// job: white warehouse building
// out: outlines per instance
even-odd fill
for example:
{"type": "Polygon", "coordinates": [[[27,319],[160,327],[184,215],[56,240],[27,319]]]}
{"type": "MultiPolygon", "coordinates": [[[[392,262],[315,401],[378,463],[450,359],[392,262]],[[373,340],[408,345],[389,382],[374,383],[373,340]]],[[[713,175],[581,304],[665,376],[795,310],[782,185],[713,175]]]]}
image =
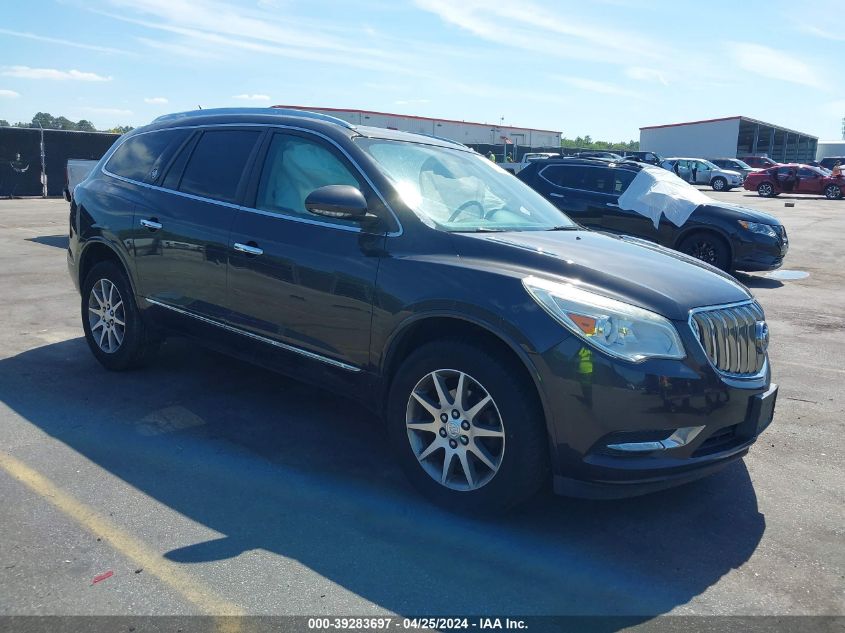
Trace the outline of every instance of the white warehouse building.
{"type": "Polygon", "coordinates": [[[640,127],[640,150],[654,152],[662,156],[683,156],[705,158],[715,158],[749,156],[767,156],[778,162],[805,162],[815,159],[818,141],[816,136],[742,116],[729,117],[681,123],[640,127]]]}
{"type": "Polygon", "coordinates": [[[272,107],[311,111],[336,117],[352,124],[377,127],[441,137],[472,146],[489,146],[501,148],[506,144],[509,152],[516,154],[519,150],[538,150],[557,151],[560,147],[561,132],[549,130],[425,117],[364,110],[290,105],[278,105],[272,107]]]}

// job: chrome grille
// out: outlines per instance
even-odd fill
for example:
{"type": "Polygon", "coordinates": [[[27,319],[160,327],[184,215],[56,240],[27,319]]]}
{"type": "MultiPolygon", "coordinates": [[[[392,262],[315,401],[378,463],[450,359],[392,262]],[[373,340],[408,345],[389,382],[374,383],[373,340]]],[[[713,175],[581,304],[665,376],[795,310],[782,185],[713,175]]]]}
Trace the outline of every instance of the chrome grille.
{"type": "Polygon", "coordinates": [[[758,349],[756,338],[756,323],[765,319],[762,308],[755,301],[741,304],[693,310],[690,317],[690,324],[710,361],[716,369],[731,376],[746,377],[757,375],[763,370],[766,360],[766,351],[758,349]]]}

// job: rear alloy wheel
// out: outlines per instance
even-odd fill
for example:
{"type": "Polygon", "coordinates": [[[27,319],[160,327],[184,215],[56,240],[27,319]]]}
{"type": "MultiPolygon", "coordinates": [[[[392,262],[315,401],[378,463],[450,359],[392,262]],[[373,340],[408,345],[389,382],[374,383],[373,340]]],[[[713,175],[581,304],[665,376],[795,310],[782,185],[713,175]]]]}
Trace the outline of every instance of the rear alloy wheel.
{"type": "Polygon", "coordinates": [[[722,177],[715,177],[711,182],[711,186],[714,191],[724,191],[727,187],[727,180],[722,177]]]}
{"type": "Polygon", "coordinates": [[[826,198],[831,200],[838,199],[842,199],[842,190],[840,186],[833,184],[831,184],[826,186],[824,191],[826,198]]]}
{"type": "Polygon", "coordinates": [[[682,252],[716,267],[730,273],[730,265],[731,261],[729,248],[724,239],[714,233],[708,232],[697,232],[683,239],[677,248],[682,252]]]}
{"type": "Polygon", "coordinates": [[[773,197],[775,194],[774,188],[772,184],[767,182],[764,182],[759,185],[757,189],[758,195],[762,197],[773,197]]]}
{"type": "Polygon", "coordinates": [[[116,372],[141,365],[158,349],[159,341],[151,337],[137,307],[131,286],[121,266],[112,261],[105,261],[95,265],[88,274],[82,285],[82,322],[86,340],[93,354],[104,367],[116,372]]]}
{"type": "Polygon", "coordinates": [[[503,353],[493,353],[459,339],[444,339],[421,346],[403,362],[393,378],[386,408],[386,423],[391,445],[406,476],[427,497],[450,510],[478,514],[502,512],[532,497],[547,479],[549,470],[548,442],[543,413],[533,383],[516,360],[503,353]]]}

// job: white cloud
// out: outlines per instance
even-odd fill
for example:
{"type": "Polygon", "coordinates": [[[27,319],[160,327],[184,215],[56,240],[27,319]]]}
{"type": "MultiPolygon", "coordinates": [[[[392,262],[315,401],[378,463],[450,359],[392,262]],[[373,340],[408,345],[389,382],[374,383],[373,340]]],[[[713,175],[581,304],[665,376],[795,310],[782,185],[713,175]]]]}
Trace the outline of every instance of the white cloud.
{"type": "Polygon", "coordinates": [[[0,74],[7,76],[19,78],[45,80],[68,80],[96,82],[112,81],[112,76],[104,76],[91,72],[83,72],[75,69],[67,70],[68,71],[48,68],[33,68],[28,66],[16,65],[14,66],[5,66],[0,74]]]}
{"type": "Polygon", "coordinates": [[[4,89],[0,89],[0,98],[16,98],[21,97],[19,93],[13,90],[4,89]]]}
{"type": "MultiPolygon", "coordinates": [[[[403,51],[387,51],[371,45],[362,46],[355,43],[359,38],[359,32],[300,19],[274,11],[267,5],[249,8],[215,0],[110,0],[110,4],[120,9],[120,12],[94,11],[115,19],[181,36],[181,42],[169,46],[180,46],[187,55],[191,49],[209,50],[233,49],[266,55],[276,55],[305,60],[348,65],[375,70],[404,73],[414,65],[403,51]]],[[[159,48],[170,43],[159,43],[159,48]]]]}
{"type": "Polygon", "coordinates": [[[144,97],[144,102],[148,104],[165,104],[170,103],[168,99],[164,97],[144,97]]]}
{"type": "Polygon", "coordinates": [[[416,0],[417,6],[438,16],[442,20],[497,45],[544,53],[551,56],[604,62],[618,65],[641,59],[658,59],[665,56],[663,51],[651,41],[640,37],[628,30],[623,31],[600,25],[587,23],[572,17],[572,13],[555,13],[531,2],[509,3],[498,3],[485,0],[467,0],[457,3],[452,0],[416,0]]]}
{"type": "Polygon", "coordinates": [[[84,110],[92,113],[105,115],[124,116],[129,116],[133,114],[132,110],[116,108],[100,107],[85,107],[84,110]]]}
{"type": "Polygon", "coordinates": [[[794,83],[816,88],[825,88],[825,82],[822,76],[814,66],[799,60],[797,55],[777,50],[764,45],[739,42],[726,42],[726,46],[730,55],[738,66],[747,72],[778,81],[794,83]]]}
{"type": "Polygon", "coordinates": [[[556,76],[555,78],[577,89],[602,94],[634,97],[639,96],[637,93],[623,88],[614,84],[585,78],[569,76],[556,76]]]}
{"type": "Polygon", "coordinates": [[[637,81],[650,82],[657,82],[667,86],[669,82],[664,72],[657,69],[636,66],[627,68],[625,72],[628,77],[637,81]]]}
{"type": "Polygon", "coordinates": [[[270,96],[263,94],[239,94],[232,97],[233,99],[255,101],[270,101],[270,96]]]}
{"type": "Polygon", "coordinates": [[[210,49],[193,45],[191,40],[186,40],[189,44],[182,44],[174,42],[168,42],[142,37],[136,37],[135,39],[145,45],[167,54],[172,58],[188,58],[211,59],[218,59],[223,56],[218,52],[210,49]]]}
{"type": "Polygon", "coordinates": [[[821,28],[817,26],[806,24],[798,26],[798,30],[804,33],[817,37],[833,41],[845,41],[845,33],[835,33],[821,28]]]}
{"type": "Polygon", "coordinates": [[[72,41],[64,39],[51,37],[33,33],[0,28],[0,34],[43,42],[68,46],[72,47],[100,52],[127,55],[131,54],[126,51],[114,48],[72,41]]]}

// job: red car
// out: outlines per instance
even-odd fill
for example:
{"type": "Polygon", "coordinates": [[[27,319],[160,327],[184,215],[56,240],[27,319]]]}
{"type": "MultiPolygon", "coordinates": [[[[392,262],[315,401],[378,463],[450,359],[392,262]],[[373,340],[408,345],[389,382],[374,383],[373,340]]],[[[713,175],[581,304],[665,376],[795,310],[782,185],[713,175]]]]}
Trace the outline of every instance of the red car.
{"type": "Polygon", "coordinates": [[[752,191],[756,190],[761,197],[772,197],[782,193],[818,195],[823,195],[829,199],[841,199],[845,190],[845,175],[833,176],[817,167],[801,164],[785,164],[749,174],[746,178],[743,185],[746,190],[752,191]]]}
{"type": "Polygon", "coordinates": [[[762,169],[766,169],[780,164],[767,157],[755,156],[743,156],[738,158],[753,168],[762,169]]]}

